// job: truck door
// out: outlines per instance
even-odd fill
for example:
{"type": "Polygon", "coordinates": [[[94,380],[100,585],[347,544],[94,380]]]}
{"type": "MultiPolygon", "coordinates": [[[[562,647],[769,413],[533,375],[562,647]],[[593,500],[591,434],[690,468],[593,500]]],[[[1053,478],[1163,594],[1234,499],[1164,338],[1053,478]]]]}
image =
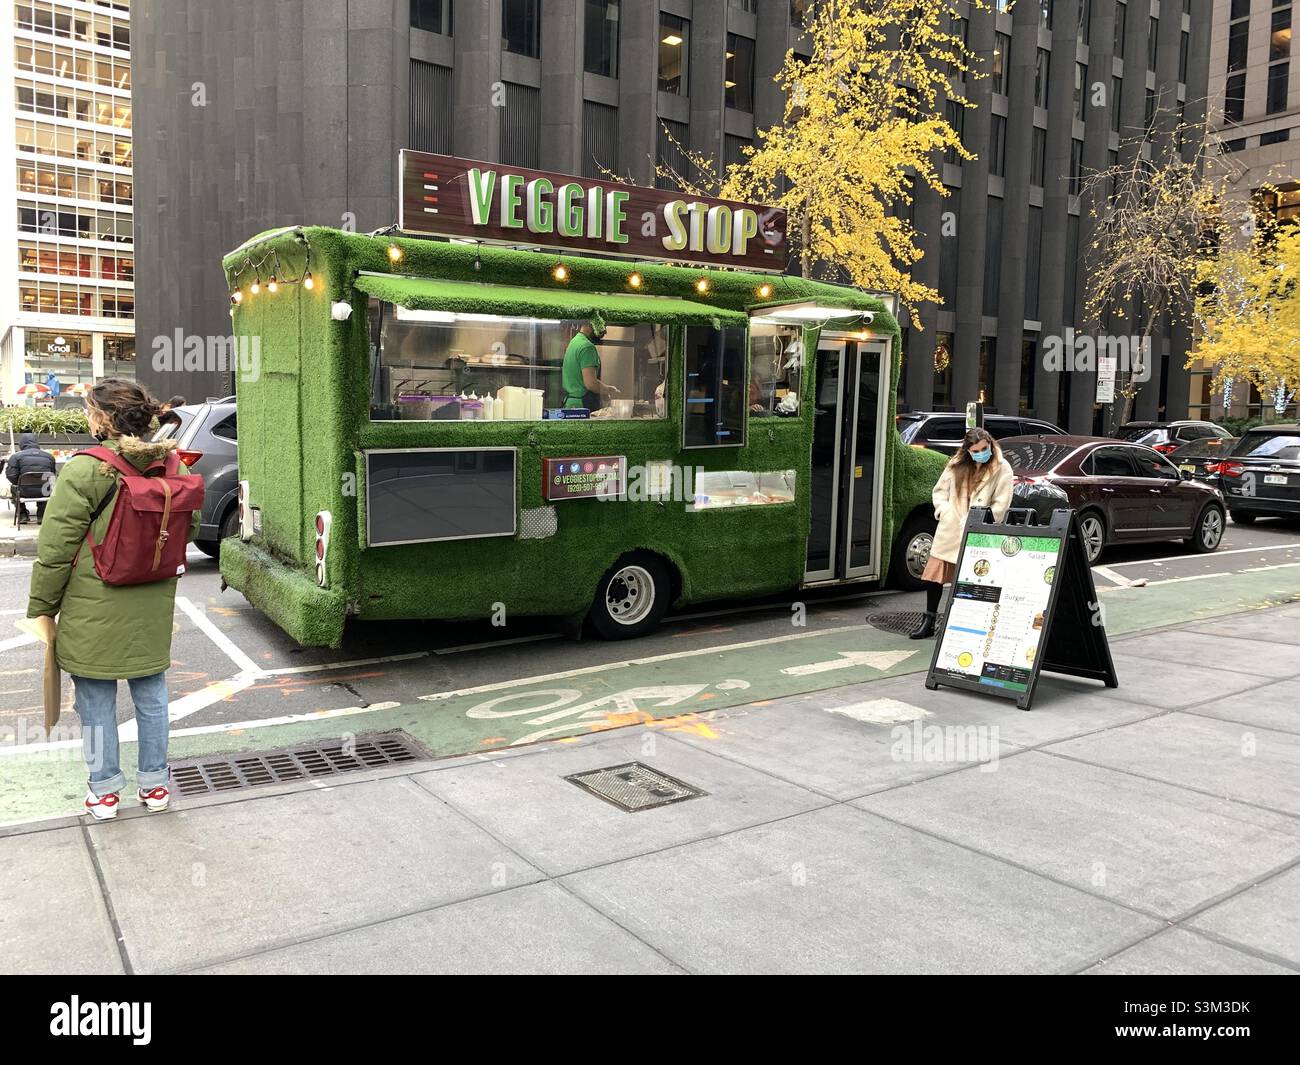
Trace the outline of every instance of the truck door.
{"type": "Polygon", "coordinates": [[[885,452],[885,411],[889,379],[888,342],[876,340],[860,341],[844,335],[822,335],[814,362],[814,417],[811,465],[811,522],[805,579],[807,583],[873,578],[879,576],[881,555],[880,528],[885,452]]]}

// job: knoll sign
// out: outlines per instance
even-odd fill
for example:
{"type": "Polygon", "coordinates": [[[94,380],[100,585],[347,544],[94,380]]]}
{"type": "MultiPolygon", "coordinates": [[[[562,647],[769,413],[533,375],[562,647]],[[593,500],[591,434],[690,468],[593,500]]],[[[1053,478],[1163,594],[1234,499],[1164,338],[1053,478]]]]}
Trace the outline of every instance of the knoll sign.
{"type": "Polygon", "coordinates": [[[783,272],[787,264],[786,211],[778,209],[685,195],[668,191],[406,150],[400,152],[402,190],[399,229],[407,232],[652,259],[666,259],[783,272]]]}

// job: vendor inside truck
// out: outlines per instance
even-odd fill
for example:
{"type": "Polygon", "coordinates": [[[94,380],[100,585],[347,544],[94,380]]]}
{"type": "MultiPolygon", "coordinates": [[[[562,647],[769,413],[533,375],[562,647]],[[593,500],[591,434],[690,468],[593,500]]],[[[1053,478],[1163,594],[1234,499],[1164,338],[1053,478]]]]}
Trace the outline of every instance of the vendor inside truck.
{"type": "Polygon", "coordinates": [[[597,345],[604,337],[606,330],[604,321],[598,318],[583,323],[568,345],[563,361],[562,380],[565,396],[564,406],[568,409],[586,408],[593,411],[602,408],[604,397],[616,397],[620,392],[615,386],[603,384],[600,379],[601,363],[597,345]]]}

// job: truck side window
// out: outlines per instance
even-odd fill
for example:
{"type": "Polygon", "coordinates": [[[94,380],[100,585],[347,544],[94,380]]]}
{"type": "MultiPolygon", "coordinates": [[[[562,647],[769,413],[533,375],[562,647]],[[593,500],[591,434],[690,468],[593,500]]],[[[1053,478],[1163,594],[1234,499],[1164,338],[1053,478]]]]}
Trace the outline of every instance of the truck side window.
{"type": "Polygon", "coordinates": [[[742,447],[745,441],[745,413],[748,405],[749,383],[746,378],[746,329],[742,327],[713,328],[694,326],[686,329],[684,389],[683,448],[742,447]]]}

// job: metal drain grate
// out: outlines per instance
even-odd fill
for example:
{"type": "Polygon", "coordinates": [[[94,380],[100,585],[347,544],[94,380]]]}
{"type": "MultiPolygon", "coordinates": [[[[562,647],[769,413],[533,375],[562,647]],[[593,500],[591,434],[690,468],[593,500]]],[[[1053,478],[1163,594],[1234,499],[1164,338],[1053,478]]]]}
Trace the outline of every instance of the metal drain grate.
{"type": "Polygon", "coordinates": [[[706,795],[704,791],[637,762],[583,772],[564,778],[599,798],[627,812],[639,812],[706,795]]]}
{"type": "Polygon", "coordinates": [[[210,795],[234,790],[376,768],[429,759],[428,754],[406,732],[396,731],[362,735],[346,741],[330,742],[221,756],[191,759],[173,762],[171,768],[173,787],[180,796],[210,795]]]}
{"type": "MultiPolygon", "coordinates": [[[[894,612],[869,615],[866,620],[870,626],[897,635],[907,636],[919,626],[923,617],[922,612],[894,612]]],[[[937,622],[942,622],[942,615],[937,622]]]]}

